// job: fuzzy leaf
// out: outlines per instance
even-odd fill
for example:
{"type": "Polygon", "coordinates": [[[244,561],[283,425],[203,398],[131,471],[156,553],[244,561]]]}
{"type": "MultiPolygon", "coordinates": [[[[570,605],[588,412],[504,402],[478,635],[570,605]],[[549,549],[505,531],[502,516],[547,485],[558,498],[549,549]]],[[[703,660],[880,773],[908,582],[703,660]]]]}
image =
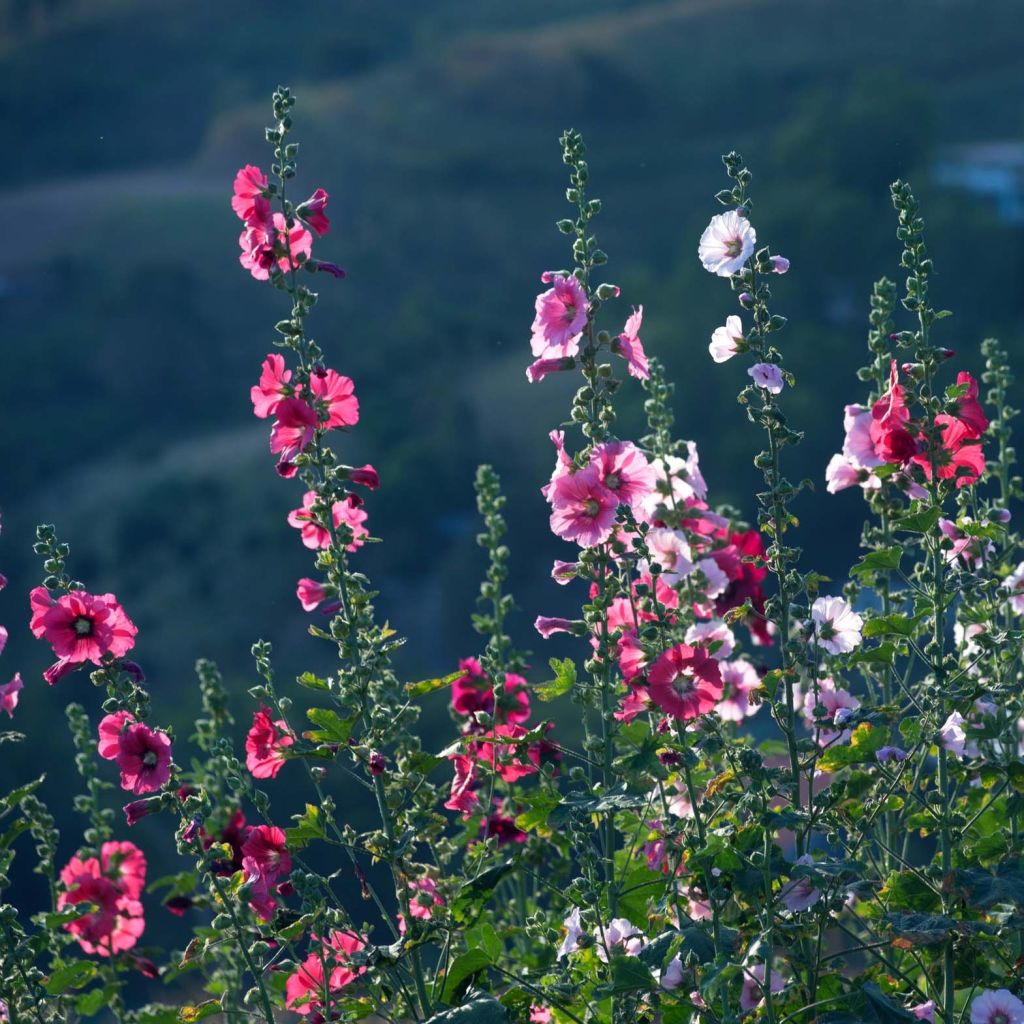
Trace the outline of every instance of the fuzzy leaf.
{"type": "Polygon", "coordinates": [[[896,519],[893,524],[895,529],[910,532],[925,534],[930,532],[936,526],[941,515],[941,511],[937,506],[920,512],[913,513],[902,516],[896,519]]]}
{"type": "Polygon", "coordinates": [[[644,962],[636,957],[620,955],[613,955],[611,959],[612,975],[612,994],[620,994],[639,991],[649,991],[654,988],[654,980],[650,970],[644,962]]]}
{"type": "Polygon", "coordinates": [[[355,718],[343,719],[333,710],[321,708],[313,708],[306,710],[307,718],[319,728],[306,734],[311,740],[318,742],[343,744],[347,742],[352,729],[355,723],[355,718]]]}
{"type": "Polygon", "coordinates": [[[551,658],[548,663],[555,675],[553,679],[535,687],[534,691],[541,701],[550,701],[570,691],[575,684],[577,678],[576,667],[572,659],[568,658],[563,659],[551,658]]]}
{"type": "Polygon", "coordinates": [[[285,830],[288,847],[292,849],[300,849],[308,844],[312,839],[325,839],[325,831],[321,817],[320,808],[312,804],[307,804],[305,812],[301,815],[292,815],[296,823],[295,827],[285,830]]]}
{"type": "Polygon", "coordinates": [[[849,744],[829,747],[822,755],[818,762],[818,767],[824,771],[833,771],[852,764],[874,761],[875,752],[885,745],[886,730],[874,727],[869,723],[863,722],[853,730],[849,744]]]}
{"type": "Polygon", "coordinates": [[[51,995],[62,995],[70,990],[83,987],[96,976],[96,966],[92,961],[78,960],[65,965],[54,971],[44,984],[46,991],[51,995]]]}
{"type": "Polygon", "coordinates": [[[415,697],[425,695],[450,685],[465,674],[461,669],[443,677],[433,678],[405,684],[405,688],[409,695],[415,697]]]}
{"type": "Polygon", "coordinates": [[[851,570],[851,574],[866,575],[879,571],[894,570],[899,568],[903,549],[898,546],[894,546],[867,553],[851,570]]]}

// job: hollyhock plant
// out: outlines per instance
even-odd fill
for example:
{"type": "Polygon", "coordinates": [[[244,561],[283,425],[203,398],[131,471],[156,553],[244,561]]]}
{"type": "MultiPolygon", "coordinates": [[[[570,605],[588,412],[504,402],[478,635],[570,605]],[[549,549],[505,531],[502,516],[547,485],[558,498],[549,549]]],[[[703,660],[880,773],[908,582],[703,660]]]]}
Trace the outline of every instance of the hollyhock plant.
{"type": "Polygon", "coordinates": [[[275,778],[286,760],[286,750],[294,744],[295,739],[283,720],[273,720],[270,709],[261,705],[260,709],[254,713],[252,725],[247,735],[245,744],[246,754],[246,766],[256,779],[275,778]]]}
{"type": "Polygon", "coordinates": [[[159,791],[170,779],[172,749],[170,738],[160,730],[154,730],[142,723],[129,724],[120,735],[118,748],[114,758],[120,770],[122,788],[139,795],[159,791]]]}
{"type": "Polygon", "coordinates": [[[286,366],[283,356],[271,352],[264,361],[259,383],[251,388],[250,393],[255,415],[259,418],[267,418],[273,415],[282,400],[292,394],[292,388],[290,384],[292,373],[286,366]]]}
{"type": "Polygon", "coordinates": [[[262,919],[270,920],[278,903],[271,892],[279,881],[292,871],[292,858],[287,848],[285,835],[282,829],[272,826],[260,825],[251,828],[242,846],[242,868],[249,891],[249,899],[252,906],[262,919]]]}
{"type": "Polygon", "coordinates": [[[647,673],[649,697],[674,719],[689,720],[712,711],[722,696],[722,682],[720,669],[717,662],[705,649],[684,644],[678,644],[658,656],[647,673]]]}
{"type": "Polygon", "coordinates": [[[720,276],[729,277],[739,272],[753,253],[756,242],[756,232],[743,213],[738,210],[731,210],[713,218],[703,233],[698,248],[698,255],[705,270],[720,276]]]}

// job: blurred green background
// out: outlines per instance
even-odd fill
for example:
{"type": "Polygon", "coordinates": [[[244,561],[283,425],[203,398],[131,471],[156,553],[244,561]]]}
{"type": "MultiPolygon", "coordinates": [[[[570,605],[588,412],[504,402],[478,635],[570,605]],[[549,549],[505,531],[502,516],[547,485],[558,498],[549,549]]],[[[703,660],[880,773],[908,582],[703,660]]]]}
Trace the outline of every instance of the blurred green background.
{"type": "MultiPolygon", "coordinates": [[[[1017,0],[640,0],[328,2],[295,6],[251,0],[180,0],[169,6],[118,0],[2,0],[0,7],[4,188],[0,208],[9,241],[0,249],[0,300],[4,345],[0,567],[12,581],[0,598],[0,619],[11,631],[3,679],[19,669],[27,682],[15,722],[34,742],[1,749],[4,784],[45,769],[71,854],[76,826],[65,803],[74,772],[60,708],[74,696],[95,711],[100,699],[81,673],[48,690],[40,677],[49,651],[29,639],[27,592],[42,576],[31,550],[35,522],[53,522],[72,547],[72,572],[97,593],[113,589],[141,630],[135,653],[148,674],[157,717],[186,737],[199,703],[191,665],[200,654],[218,660],[246,712],[253,640],[272,640],[280,678],[330,665],[322,645],[310,640],[293,589],[312,562],[284,518],[302,491],[275,476],[265,423],[253,419],[248,393],[286,308],[281,294],[250,279],[237,263],[239,225],[228,203],[234,171],[247,162],[270,166],[263,135],[273,86],[288,83],[298,97],[299,193],[327,188],[333,231],[314,251],[347,267],[348,281],[321,280],[313,327],[334,368],[354,378],[363,410],[359,428],[336,444],[350,462],[376,464],[383,487],[366,502],[374,532],[385,540],[357,557],[381,590],[380,613],[411,640],[398,661],[409,679],[445,673],[478,647],[468,619],[481,569],[471,480],[477,462],[492,461],[508,489],[517,633],[539,667],[572,647],[541,643],[529,627],[535,615],[569,611],[575,596],[549,581],[550,559],[570,555],[547,531],[547,507],[538,491],[553,465],[547,432],[568,413],[570,381],[525,382],[529,332],[541,270],[565,266],[568,249],[552,223],[567,212],[557,135],[571,124],[588,140],[593,195],[605,201],[596,229],[623,297],[604,326],[618,327],[636,302],[645,304],[644,342],[675,378],[678,432],[697,441],[713,502],[731,502],[752,519],[756,436],[733,398],[746,379],[742,359],[717,368],[706,353],[710,334],[735,308],[727,287],[701,270],[695,248],[724,180],[719,154],[737,147],[753,171],[757,236],[793,262],[775,289],[775,309],[790,318],[783,345],[800,385],[784,402],[807,441],[788,458],[787,475],[819,484],[798,501],[806,563],[840,580],[855,554],[862,513],[857,496],[824,494],[823,467],[842,442],[842,404],[860,399],[869,286],[883,272],[899,279],[889,181],[908,177],[922,198],[937,269],[934,301],[957,314],[942,326],[958,366],[979,370],[979,340],[998,334],[1020,362],[1024,205],[1024,67],[1017,0]]],[[[640,389],[629,385],[620,432],[639,434],[640,389]]],[[[438,731],[445,717],[440,695],[424,728],[438,731]]],[[[147,819],[134,835],[156,837],[168,824],[147,819]]]]}

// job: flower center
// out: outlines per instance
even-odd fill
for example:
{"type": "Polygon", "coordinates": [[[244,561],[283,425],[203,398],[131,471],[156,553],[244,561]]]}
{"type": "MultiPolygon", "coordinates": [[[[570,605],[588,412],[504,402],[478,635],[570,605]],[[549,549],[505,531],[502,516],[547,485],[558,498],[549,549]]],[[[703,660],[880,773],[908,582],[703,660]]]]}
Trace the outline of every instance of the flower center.
{"type": "Polygon", "coordinates": [[[563,317],[566,324],[571,324],[576,315],[576,306],[572,303],[566,303],[563,317]]]}
{"type": "Polygon", "coordinates": [[[157,756],[155,751],[151,750],[147,750],[145,754],[143,755],[142,760],[143,765],[147,768],[152,768],[156,766],[157,762],[157,756]]]}
{"type": "Polygon", "coordinates": [[[1010,1018],[1005,1012],[997,1010],[990,1019],[990,1024],[1010,1024],[1010,1018]]]}
{"type": "Polygon", "coordinates": [[[681,674],[673,680],[672,686],[675,692],[678,696],[683,697],[692,692],[694,688],[694,681],[693,677],[687,674],[681,674]]]}
{"type": "Polygon", "coordinates": [[[78,616],[73,622],[72,627],[77,635],[83,637],[91,635],[93,628],[93,621],[89,618],[85,616],[78,616]]]}
{"type": "Polygon", "coordinates": [[[742,252],[742,241],[738,238],[731,238],[725,244],[725,250],[727,255],[731,257],[736,257],[742,252]]]}
{"type": "Polygon", "coordinates": [[[610,473],[605,478],[604,482],[606,487],[611,490],[617,490],[621,483],[620,477],[614,473],[610,473]]]}
{"type": "Polygon", "coordinates": [[[591,518],[595,518],[600,513],[600,506],[597,500],[592,498],[588,498],[583,502],[582,506],[584,514],[591,518]]]}

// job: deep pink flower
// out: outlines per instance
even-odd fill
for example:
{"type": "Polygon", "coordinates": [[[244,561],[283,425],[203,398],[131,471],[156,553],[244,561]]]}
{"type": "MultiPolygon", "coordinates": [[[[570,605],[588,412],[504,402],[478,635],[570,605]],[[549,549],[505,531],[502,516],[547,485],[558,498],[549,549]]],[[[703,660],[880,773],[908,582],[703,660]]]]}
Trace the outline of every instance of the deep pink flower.
{"type": "Polygon", "coordinates": [[[554,358],[576,356],[578,349],[578,340],[587,322],[589,304],[585,290],[575,275],[551,277],[552,287],[538,296],[535,303],[536,314],[532,327],[531,347],[534,357],[554,358]]]}
{"type": "Polygon", "coordinates": [[[591,465],[598,466],[600,483],[612,493],[620,504],[628,504],[639,518],[645,518],[644,510],[656,488],[657,473],[645,456],[631,441],[609,441],[596,446],[591,453],[591,465]]]}
{"type": "Polygon", "coordinates": [[[978,400],[979,392],[978,383],[969,372],[963,371],[958,373],[956,385],[968,387],[966,394],[955,401],[956,408],[952,416],[962,423],[970,437],[980,437],[988,427],[989,422],[978,400]]]}
{"type": "Polygon", "coordinates": [[[329,230],[329,221],[325,213],[326,202],[329,197],[327,192],[322,188],[317,188],[313,195],[295,209],[297,216],[306,222],[319,237],[323,237],[329,230]]]}
{"type": "Polygon", "coordinates": [[[280,453],[280,463],[289,463],[309,445],[319,424],[317,413],[302,399],[295,397],[281,398],[273,411],[276,418],[270,436],[270,451],[276,454],[280,453]]]}
{"type": "Polygon", "coordinates": [[[250,392],[255,414],[258,418],[266,418],[274,414],[281,400],[291,395],[292,389],[289,384],[292,374],[286,367],[283,356],[272,353],[268,354],[262,365],[262,371],[259,384],[252,387],[250,392]]]}
{"type": "Polygon", "coordinates": [[[285,762],[286,758],[284,751],[295,743],[294,737],[283,720],[272,720],[269,708],[262,706],[254,715],[253,723],[247,735],[245,746],[247,754],[245,764],[254,777],[259,779],[275,777],[285,762]]]}
{"type": "Polygon", "coordinates": [[[271,268],[275,262],[283,273],[301,265],[312,253],[312,234],[297,220],[289,230],[283,213],[273,213],[272,218],[272,227],[264,225],[250,226],[240,234],[239,243],[242,251],[239,262],[258,280],[268,280],[271,268]]]}
{"type": "Polygon", "coordinates": [[[897,361],[891,359],[889,389],[872,405],[869,432],[876,457],[885,463],[906,464],[917,451],[917,443],[907,427],[910,415],[906,405],[905,390],[899,383],[897,361]]]}
{"type": "Polygon", "coordinates": [[[303,608],[306,612],[315,610],[329,595],[324,585],[310,578],[303,578],[298,581],[296,594],[303,608]]]}
{"type": "Polygon", "coordinates": [[[116,759],[120,746],[122,733],[131,725],[135,723],[134,717],[127,711],[120,711],[115,713],[106,715],[100,722],[98,728],[98,746],[97,751],[100,757],[109,760],[116,759]]]}
{"type": "Polygon", "coordinates": [[[354,484],[360,486],[364,486],[370,490],[375,490],[379,488],[380,483],[379,476],[375,468],[371,464],[367,464],[361,467],[354,468],[350,471],[349,480],[354,484]]]}
{"type": "Polygon", "coordinates": [[[249,897],[250,903],[263,920],[270,920],[277,903],[272,892],[278,881],[288,875],[292,868],[291,856],[287,849],[284,831],[274,826],[259,825],[251,828],[242,846],[242,866],[246,882],[250,888],[249,897]]]}
{"type": "Polygon", "coordinates": [[[160,809],[161,797],[151,797],[130,802],[122,807],[128,826],[132,826],[150,814],[154,813],[160,809]]]}
{"type": "Polygon", "coordinates": [[[671,716],[683,720],[695,718],[712,710],[721,698],[723,689],[720,670],[717,661],[702,648],[695,648],[685,644],[679,644],[660,654],[648,671],[648,691],[650,698],[671,716]]]}
{"type": "Polygon", "coordinates": [[[552,507],[550,525],[553,532],[562,539],[575,541],[582,547],[593,547],[606,541],[610,535],[615,522],[615,513],[618,503],[617,497],[600,482],[600,467],[592,463],[584,469],[559,476],[554,480],[548,492],[548,497],[552,507]]]}
{"type": "Polygon", "coordinates": [[[309,387],[317,407],[326,409],[327,417],[323,427],[327,429],[352,426],[359,421],[359,404],[354,392],[354,384],[352,380],[331,369],[318,369],[310,375],[309,387]]]}
{"type": "Polygon", "coordinates": [[[7,683],[0,686],[0,709],[8,713],[9,718],[13,718],[13,713],[18,704],[19,697],[19,693],[23,688],[23,682],[20,676],[20,673],[16,673],[12,679],[7,683]]]}
{"type": "MultiPolygon", "coordinates": [[[[436,880],[429,876],[424,876],[419,879],[410,879],[407,886],[410,891],[409,907],[411,916],[418,919],[428,920],[432,918],[435,907],[444,906],[444,901],[438,892],[436,880]]],[[[404,919],[400,923],[400,931],[405,932],[404,919]]]]}
{"type": "Polygon", "coordinates": [[[227,845],[232,852],[230,861],[220,860],[212,862],[211,869],[217,875],[229,877],[242,869],[243,859],[242,845],[248,830],[244,813],[239,808],[233,812],[228,821],[216,837],[207,832],[204,826],[198,829],[204,851],[208,849],[215,843],[227,845]]]}
{"type": "Polygon", "coordinates": [[[141,723],[130,724],[121,734],[119,745],[115,759],[120,769],[122,788],[140,794],[158,791],[169,780],[172,754],[172,746],[169,737],[162,731],[152,729],[141,723]]]}
{"type": "Polygon", "coordinates": [[[480,711],[495,716],[497,721],[520,723],[529,719],[530,706],[526,680],[514,673],[505,673],[502,707],[495,708],[495,693],[491,682],[475,657],[460,660],[459,667],[464,673],[452,683],[452,708],[458,715],[471,716],[480,711]]]}
{"type": "Polygon", "coordinates": [[[527,730],[518,724],[501,724],[475,738],[471,746],[471,753],[481,762],[486,764],[495,770],[505,782],[514,782],[521,778],[538,772],[537,764],[523,761],[519,754],[520,744],[516,743],[527,735],[527,730]]]}
{"type": "Polygon", "coordinates": [[[534,624],[536,630],[545,640],[557,633],[576,633],[578,623],[575,621],[557,617],[538,616],[534,624]]]}
{"type": "Polygon", "coordinates": [[[495,838],[499,847],[509,843],[521,844],[526,842],[527,834],[518,828],[513,817],[506,813],[502,813],[502,800],[495,798],[494,803],[496,810],[481,820],[480,835],[481,839],[495,838]]]}
{"type": "MultiPolygon", "coordinates": [[[[935,424],[941,429],[941,442],[932,450],[924,450],[913,456],[912,461],[920,465],[927,480],[931,481],[933,462],[938,479],[954,480],[957,488],[975,483],[984,472],[985,461],[981,443],[972,432],[972,427],[961,420],[944,414],[935,417],[935,424]]],[[[922,434],[921,445],[925,446],[926,442],[922,434]]]]}
{"type": "Polygon", "coordinates": [[[454,772],[449,799],[445,802],[444,807],[449,810],[461,812],[464,817],[469,817],[479,803],[479,798],[475,790],[477,784],[476,763],[473,757],[466,755],[457,755],[450,758],[454,768],[454,772]]]}
{"type": "Polygon", "coordinates": [[[627,320],[622,333],[618,336],[613,345],[613,349],[626,359],[628,371],[634,378],[645,380],[649,379],[649,363],[639,333],[641,327],[643,314],[643,305],[634,308],[633,312],[627,320]]]}
{"type": "Polygon", "coordinates": [[[551,373],[568,371],[575,367],[575,359],[571,357],[556,356],[551,358],[539,358],[529,365],[526,370],[527,379],[532,383],[538,382],[551,373]]]}
{"type": "Polygon", "coordinates": [[[351,961],[352,954],[365,948],[365,942],[360,938],[347,932],[333,931],[328,942],[317,940],[320,948],[310,954],[287,980],[285,991],[287,1007],[294,1012],[305,1015],[314,1012],[320,1013],[328,1008],[323,1006],[323,995],[325,987],[329,993],[340,991],[367,970],[365,966],[355,967],[351,961]],[[328,967],[325,985],[325,963],[328,967]]]}
{"type": "Polygon", "coordinates": [[[258,208],[260,200],[267,203],[263,195],[268,186],[268,180],[266,176],[259,168],[252,165],[248,165],[238,171],[234,183],[234,195],[231,201],[232,208],[240,219],[247,222],[253,220],[260,212],[258,208]]]}

